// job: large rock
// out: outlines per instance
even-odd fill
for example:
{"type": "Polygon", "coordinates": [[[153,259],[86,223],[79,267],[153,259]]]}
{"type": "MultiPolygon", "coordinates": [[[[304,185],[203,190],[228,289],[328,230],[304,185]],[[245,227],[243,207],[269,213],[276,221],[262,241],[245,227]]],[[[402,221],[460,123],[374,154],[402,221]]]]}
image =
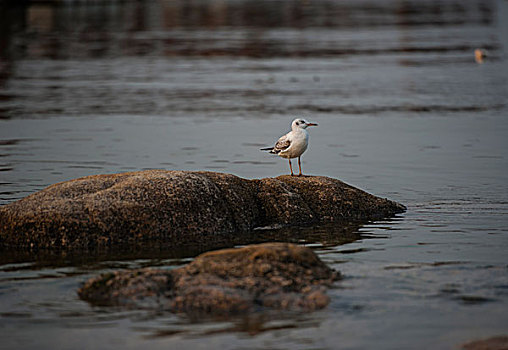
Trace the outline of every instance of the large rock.
{"type": "Polygon", "coordinates": [[[466,350],[508,350],[508,336],[504,335],[500,335],[502,336],[497,336],[485,339],[475,341],[462,345],[461,349],[466,350]]]}
{"type": "Polygon", "coordinates": [[[215,251],[200,255],[191,263],[183,267],[172,270],[141,269],[119,271],[98,276],[87,281],[78,292],[81,298],[95,305],[153,308],[180,313],[221,315],[243,313],[262,308],[301,310],[312,310],[324,308],[330,302],[325,289],[341,275],[328,267],[308,248],[286,243],[268,243],[240,248],[215,251]]]}
{"type": "Polygon", "coordinates": [[[398,203],[376,197],[337,180],[325,177],[300,177],[282,176],[257,180],[248,180],[224,173],[152,170],[119,174],[90,176],[56,184],[18,201],[0,207],[0,247],[17,249],[56,248],[64,249],[105,247],[136,244],[141,245],[145,242],[178,245],[187,242],[195,243],[211,240],[220,235],[249,231],[259,226],[288,225],[304,225],[345,220],[363,221],[382,218],[404,211],[404,207],[398,203]]]}

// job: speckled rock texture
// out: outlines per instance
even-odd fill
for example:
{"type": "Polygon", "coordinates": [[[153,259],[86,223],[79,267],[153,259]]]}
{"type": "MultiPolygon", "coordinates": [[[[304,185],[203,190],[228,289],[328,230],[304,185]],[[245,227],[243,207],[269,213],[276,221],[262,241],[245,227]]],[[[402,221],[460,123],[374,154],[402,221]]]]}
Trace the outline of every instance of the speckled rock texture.
{"type": "Polygon", "coordinates": [[[460,349],[467,350],[508,350],[508,336],[504,335],[500,335],[502,336],[498,336],[486,339],[478,340],[465,344],[460,349]]]}
{"type": "Polygon", "coordinates": [[[210,240],[215,236],[251,230],[257,227],[276,225],[294,226],[346,220],[371,220],[386,217],[404,211],[404,207],[397,203],[371,195],[335,179],[320,176],[300,177],[282,176],[257,180],[249,180],[223,173],[151,170],[147,171],[90,176],[56,184],[18,201],[0,207],[0,248],[31,249],[49,248],[68,249],[81,249],[133,244],[140,245],[146,242],[178,245],[185,242],[196,242],[210,240]]]}
{"type": "Polygon", "coordinates": [[[194,315],[204,314],[215,315],[224,315],[244,313],[262,309],[314,310],[323,308],[330,302],[325,290],[335,281],[340,278],[340,274],[331,269],[322,262],[311,249],[289,243],[267,243],[239,248],[214,251],[202,254],[189,264],[183,267],[171,270],[141,269],[119,271],[98,276],[87,281],[78,291],[79,297],[95,305],[112,306],[124,306],[138,308],[153,308],[194,315]]]}

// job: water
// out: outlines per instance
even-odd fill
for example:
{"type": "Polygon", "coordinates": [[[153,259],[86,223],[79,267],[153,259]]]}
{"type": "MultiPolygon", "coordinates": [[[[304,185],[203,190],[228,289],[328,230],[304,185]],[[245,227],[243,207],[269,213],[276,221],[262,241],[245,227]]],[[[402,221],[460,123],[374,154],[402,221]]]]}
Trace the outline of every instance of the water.
{"type": "Polygon", "coordinates": [[[335,177],[377,195],[398,201],[409,207],[405,215],[341,231],[330,227],[262,233],[252,240],[286,240],[310,245],[323,260],[346,276],[330,290],[331,304],[325,310],[308,314],[254,315],[228,320],[191,320],[171,314],[91,306],[77,298],[76,289],[89,277],[114,269],[153,266],[172,268],[188,262],[204,247],[178,251],[152,251],[94,256],[21,256],[2,251],[0,270],[0,332],[3,348],[51,349],[84,348],[187,348],[258,349],[273,348],[314,349],[417,348],[450,349],[474,339],[507,333],[508,325],[508,180],[508,98],[508,3],[504,1],[310,1],[230,1],[64,2],[15,7],[0,6],[0,204],[6,204],[54,183],[86,175],[156,168],[221,171],[248,178],[273,176],[289,172],[285,161],[258,151],[286,131],[295,115],[321,124],[311,130],[310,146],[303,158],[303,172],[335,177]],[[473,49],[485,48],[489,55],[482,65],[474,62],[473,49]]]}

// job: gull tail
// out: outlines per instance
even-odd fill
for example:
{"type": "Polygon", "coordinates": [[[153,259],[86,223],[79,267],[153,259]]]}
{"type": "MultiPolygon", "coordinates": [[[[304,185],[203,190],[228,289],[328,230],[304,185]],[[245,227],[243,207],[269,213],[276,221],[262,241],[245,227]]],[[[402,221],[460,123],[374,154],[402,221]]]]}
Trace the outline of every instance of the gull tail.
{"type": "Polygon", "coordinates": [[[270,147],[266,148],[262,148],[259,150],[265,151],[269,151],[269,153],[276,154],[277,154],[281,151],[275,150],[275,148],[273,147],[270,147]]]}

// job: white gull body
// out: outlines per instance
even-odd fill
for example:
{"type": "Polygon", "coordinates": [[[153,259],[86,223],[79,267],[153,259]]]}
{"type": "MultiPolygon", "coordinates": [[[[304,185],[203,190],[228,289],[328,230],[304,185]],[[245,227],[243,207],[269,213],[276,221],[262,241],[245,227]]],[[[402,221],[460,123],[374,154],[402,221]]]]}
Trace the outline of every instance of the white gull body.
{"type": "Polygon", "coordinates": [[[309,135],[306,128],[310,126],[317,126],[317,123],[310,123],[302,119],[296,118],[291,125],[291,131],[279,138],[274,147],[260,149],[263,150],[270,151],[270,153],[276,154],[283,158],[288,159],[292,177],[293,173],[291,161],[292,158],[298,158],[299,172],[299,176],[302,176],[301,163],[300,156],[307,150],[309,135]]]}

